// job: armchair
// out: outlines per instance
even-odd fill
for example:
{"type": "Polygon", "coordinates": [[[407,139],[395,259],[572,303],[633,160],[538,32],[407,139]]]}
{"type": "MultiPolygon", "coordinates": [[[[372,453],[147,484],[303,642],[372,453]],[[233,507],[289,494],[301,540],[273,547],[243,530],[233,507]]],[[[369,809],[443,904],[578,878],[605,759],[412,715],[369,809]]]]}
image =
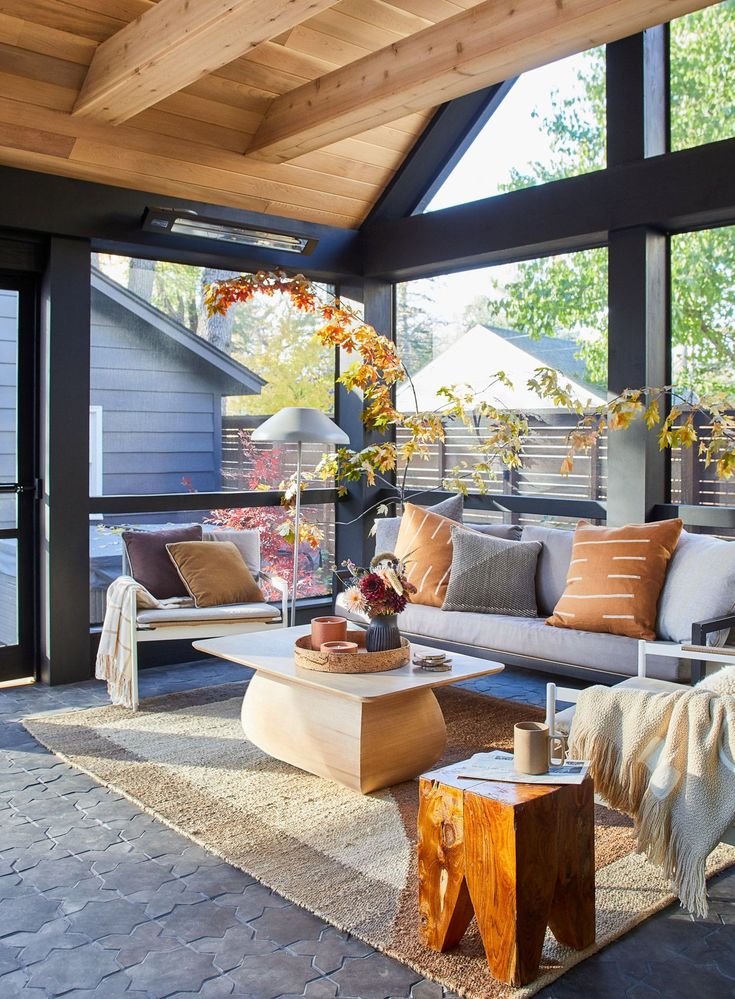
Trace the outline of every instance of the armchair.
{"type": "MultiPolygon", "coordinates": [[[[136,623],[134,646],[132,650],[132,694],[133,708],[137,709],[139,701],[138,688],[138,643],[221,637],[230,634],[239,634],[261,630],[271,627],[286,627],[289,590],[287,581],[260,568],[260,549],[258,531],[242,532],[226,530],[217,532],[217,538],[211,533],[205,532],[204,541],[231,540],[237,544],[245,534],[249,535],[247,549],[242,550],[243,557],[257,580],[270,584],[279,594],[278,604],[258,602],[202,608],[191,606],[174,606],[163,609],[141,609],[135,606],[129,609],[136,623]]],[[[123,545],[122,575],[131,575],[131,568],[123,545]]]]}

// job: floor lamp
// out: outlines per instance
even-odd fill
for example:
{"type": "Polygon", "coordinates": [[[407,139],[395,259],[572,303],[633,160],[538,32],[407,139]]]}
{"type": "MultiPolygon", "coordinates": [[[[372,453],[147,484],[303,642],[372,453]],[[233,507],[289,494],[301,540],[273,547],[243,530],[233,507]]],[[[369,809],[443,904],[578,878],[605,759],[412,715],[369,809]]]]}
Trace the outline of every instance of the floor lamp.
{"type": "Polygon", "coordinates": [[[316,409],[303,407],[286,407],[268,419],[253,431],[251,438],[254,442],[293,443],[297,445],[296,498],[295,513],[293,575],[292,581],[290,625],[295,626],[296,600],[298,577],[298,562],[300,543],[301,487],[302,471],[302,446],[306,443],[348,445],[349,439],[346,433],[324,414],[316,409]]]}

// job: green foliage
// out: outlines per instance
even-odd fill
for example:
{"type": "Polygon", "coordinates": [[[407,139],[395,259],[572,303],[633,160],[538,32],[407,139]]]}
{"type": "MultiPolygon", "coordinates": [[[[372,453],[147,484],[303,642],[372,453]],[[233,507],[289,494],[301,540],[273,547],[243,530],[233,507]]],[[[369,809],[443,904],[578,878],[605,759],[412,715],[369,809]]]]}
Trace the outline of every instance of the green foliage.
{"type": "Polygon", "coordinates": [[[721,140],[735,135],[735,103],[733,99],[733,79],[735,75],[735,0],[727,0],[673,21],[670,28],[671,64],[671,149],[679,149],[721,140]]]}
{"type": "Polygon", "coordinates": [[[233,356],[268,382],[259,395],[237,397],[228,400],[228,413],[244,412],[255,415],[269,415],[286,406],[303,406],[316,408],[328,413],[333,410],[334,374],[334,352],[316,340],[313,333],[320,324],[316,316],[299,311],[285,296],[270,298],[260,295],[249,302],[233,306],[233,356]]]}
{"type": "MultiPolygon", "coordinates": [[[[672,331],[675,385],[702,394],[729,388],[735,379],[735,229],[721,229],[681,235],[672,239],[672,331]]],[[[512,281],[496,282],[487,298],[470,306],[472,319],[510,326],[534,336],[578,336],[589,382],[607,384],[607,253],[602,249],[520,263],[512,281]]],[[[723,139],[735,134],[735,106],[732,81],[735,76],[735,0],[728,0],[671,22],[671,46],[672,148],[681,148],[723,139]]],[[[555,95],[554,113],[542,122],[554,150],[553,164],[535,163],[525,172],[515,170],[505,190],[545,183],[604,166],[605,90],[604,64],[601,50],[592,51],[577,75],[584,94],[583,99],[555,95]]]]}

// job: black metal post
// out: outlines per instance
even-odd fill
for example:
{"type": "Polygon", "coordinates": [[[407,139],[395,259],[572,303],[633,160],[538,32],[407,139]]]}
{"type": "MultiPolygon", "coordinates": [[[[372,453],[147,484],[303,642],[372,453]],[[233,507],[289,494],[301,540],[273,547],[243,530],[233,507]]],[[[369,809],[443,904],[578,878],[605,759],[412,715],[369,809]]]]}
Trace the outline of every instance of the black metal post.
{"type": "Polygon", "coordinates": [[[61,684],[89,678],[89,397],[90,375],[90,243],[85,240],[51,237],[41,296],[41,414],[40,426],[43,490],[40,537],[41,583],[41,679],[48,684],[61,684]]]}
{"type": "MultiPolygon", "coordinates": [[[[378,499],[378,490],[369,488],[363,480],[348,485],[348,495],[337,505],[336,546],[336,564],[349,557],[359,564],[366,564],[372,553],[372,544],[369,534],[374,518],[365,512],[378,499]]],[[[351,448],[358,451],[379,437],[366,431],[363,422],[363,403],[360,394],[354,391],[349,392],[341,385],[337,385],[335,404],[336,423],[349,435],[351,448]]],[[[366,281],[364,288],[364,314],[366,322],[370,323],[380,333],[393,339],[395,334],[394,311],[394,285],[385,282],[366,281]]],[[[338,359],[338,371],[347,366],[355,359],[341,353],[338,359]]]]}
{"type": "MultiPolygon", "coordinates": [[[[649,225],[610,231],[608,240],[609,308],[608,386],[614,395],[629,387],[666,385],[669,375],[669,288],[668,245],[665,233],[649,225]]],[[[608,168],[613,168],[665,153],[668,143],[668,81],[666,31],[662,26],[607,46],[607,110],[608,168]]],[[[654,435],[640,422],[623,432],[611,432],[608,443],[608,522],[614,525],[649,520],[654,506],[666,500],[667,464],[654,435]]]]}

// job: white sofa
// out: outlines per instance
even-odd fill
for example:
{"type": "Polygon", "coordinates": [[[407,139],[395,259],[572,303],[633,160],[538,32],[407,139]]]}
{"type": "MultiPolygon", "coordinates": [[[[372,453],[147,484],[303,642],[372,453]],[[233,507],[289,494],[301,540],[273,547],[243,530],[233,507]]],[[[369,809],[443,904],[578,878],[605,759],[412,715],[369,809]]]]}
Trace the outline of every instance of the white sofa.
{"type": "MultiPolygon", "coordinates": [[[[500,528],[504,536],[526,541],[541,541],[542,547],[536,575],[537,619],[451,611],[412,603],[399,617],[399,627],[408,638],[447,648],[483,654],[512,665],[519,665],[588,679],[612,682],[638,673],[638,644],[635,639],[547,626],[545,621],[563,592],[571,555],[573,532],[536,525],[500,528]]],[[[735,543],[684,532],[670,565],[659,608],[658,637],[667,641],[723,644],[735,620],[730,617],[735,601],[735,543]]],[[[676,682],[689,682],[692,675],[693,661],[657,656],[650,664],[649,677],[676,682]]],[[[376,552],[392,551],[397,537],[399,518],[378,520],[376,552]]],[[[364,623],[365,618],[347,611],[341,593],[336,599],[336,612],[354,621],[364,623]]],[[[498,525],[486,525],[480,529],[496,533],[498,525]]]]}

